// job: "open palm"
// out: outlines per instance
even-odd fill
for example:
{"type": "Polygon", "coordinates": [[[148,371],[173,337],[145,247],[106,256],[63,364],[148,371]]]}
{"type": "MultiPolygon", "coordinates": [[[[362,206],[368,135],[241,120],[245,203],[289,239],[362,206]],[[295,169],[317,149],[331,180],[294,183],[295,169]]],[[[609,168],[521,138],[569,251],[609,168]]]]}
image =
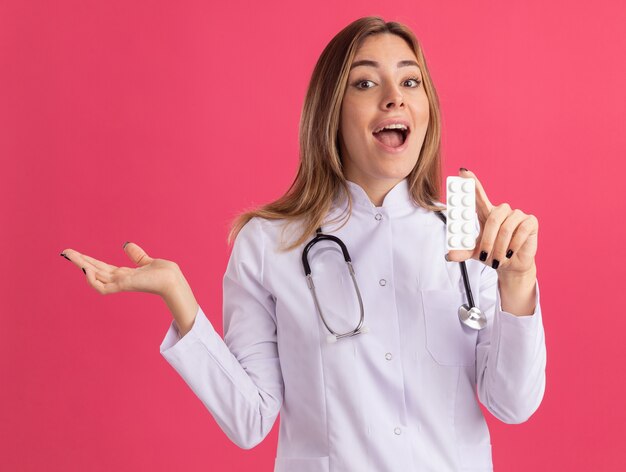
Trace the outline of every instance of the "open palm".
{"type": "Polygon", "coordinates": [[[96,259],[69,248],[63,251],[60,255],[71,261],[78,267],[82,268],[90,285],[101,294],[107,294],[121,292],[146,292],[163,296],[171,285],[174,276],[179,270],[178,265],[174,262],[162,259],[154,259],[148,256],[142,248],[134,243],[128,243],[123,247],[126,254],[137,267],[133,268],[115,266],[96,259]]]}

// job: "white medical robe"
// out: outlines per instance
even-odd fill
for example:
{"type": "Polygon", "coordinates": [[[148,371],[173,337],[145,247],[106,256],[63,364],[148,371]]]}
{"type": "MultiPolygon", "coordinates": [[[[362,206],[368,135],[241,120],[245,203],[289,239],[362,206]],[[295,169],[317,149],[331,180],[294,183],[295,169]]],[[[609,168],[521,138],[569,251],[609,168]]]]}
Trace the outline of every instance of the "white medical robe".
{"type": "MultiPolygon", "coordinates": [[[[236,239],[223,281],[223,340],[199,308],[192,328],[181,340],[173,321],[160,347],[160,352],[199,398],[228,437],[241,448],[250,449],[266,438],[280,412],[280,430],[274,472],[492,471],[490,435],[478,401],[504,423],[524,423],[538,408],[545,390],[546,352],[538,287],[534,314],[520,317],[502,311],[496,271],[473,259],[466,262],[474,300],[488,317],[487,327],[478,332],[459,323],[458,306],[467,302],[459,263],[445,261],[445,225],[435,214],[411,203],[406,178],[388,192],[381,207],[374,206],[361,186],[348,181],[354,207],[348,223],[339,230],[337,223],[323,227],[323,232],[340,237],[350,253],[363,302],[369,332],[330,343],[304,276],[301,247],[286,253],[277,252],[282,222],[255,218],[245,225],[236,239]]],[[[315,244],[308,255],[322,311],[336,332],[353,330],[359,322],[359,301],[338,245],[327,241],[315,244]]],[[[347,201],[337,198],[331,216],[339,215],[347,201]]]]}

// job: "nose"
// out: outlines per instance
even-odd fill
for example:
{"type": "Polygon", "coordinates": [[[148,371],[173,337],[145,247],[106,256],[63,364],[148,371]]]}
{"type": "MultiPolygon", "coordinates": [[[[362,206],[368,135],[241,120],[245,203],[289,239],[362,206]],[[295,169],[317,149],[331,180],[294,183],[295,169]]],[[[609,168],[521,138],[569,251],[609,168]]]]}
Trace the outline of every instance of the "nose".
{"type": "Polygon", "coordinates": [[[387,92],[384,98],[383,103],[385,109],[389,109],[395,107],[404,107],[403,95],[398,87],[391,86],[387,92]]]}

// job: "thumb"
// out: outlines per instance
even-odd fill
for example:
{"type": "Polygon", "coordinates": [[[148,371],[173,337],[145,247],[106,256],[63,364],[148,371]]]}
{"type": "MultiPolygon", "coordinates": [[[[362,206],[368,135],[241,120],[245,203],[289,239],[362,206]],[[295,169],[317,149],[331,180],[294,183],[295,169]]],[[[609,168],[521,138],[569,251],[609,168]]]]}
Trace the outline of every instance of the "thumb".
{"type": "Polygon", "coordinates": [[[153,261],[153,259],[149,257],[141,247],[134,243],[130,242],[126,242],[123,247],[123,248],[130,259],[137,265],[141,267],[145,266],[153,261]]]}
{"type": "Polygon", "coordinates": [[[473,254],[474,254],[474,250],[449,250],[446,260],[450,262],[461,262],[466,260],[472,258],[473,254]]]}

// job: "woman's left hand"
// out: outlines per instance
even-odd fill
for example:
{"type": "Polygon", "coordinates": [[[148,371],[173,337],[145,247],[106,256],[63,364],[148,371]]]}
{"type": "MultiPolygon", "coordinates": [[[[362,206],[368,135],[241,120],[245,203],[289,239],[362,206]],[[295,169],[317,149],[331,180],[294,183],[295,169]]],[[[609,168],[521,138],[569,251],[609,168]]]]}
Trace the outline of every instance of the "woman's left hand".
{"type": "Polygon", "coordinates": [[[499,275],[508,276],[514,276],[531,274],[536,270],[535,257],[537,250],[538,220],[534,215],[525,213],[518,209],[512,209],[508,202],[493,206],[489,200],[480,182],[472,171],[460,170],[459,177],[475,179],[476,195],[476,209],[480,225],[480,230],[474,250],[450,250],[446,258],[450,261],[460,262],[470,258],[479,260],[497,270],[499,275]]]}

